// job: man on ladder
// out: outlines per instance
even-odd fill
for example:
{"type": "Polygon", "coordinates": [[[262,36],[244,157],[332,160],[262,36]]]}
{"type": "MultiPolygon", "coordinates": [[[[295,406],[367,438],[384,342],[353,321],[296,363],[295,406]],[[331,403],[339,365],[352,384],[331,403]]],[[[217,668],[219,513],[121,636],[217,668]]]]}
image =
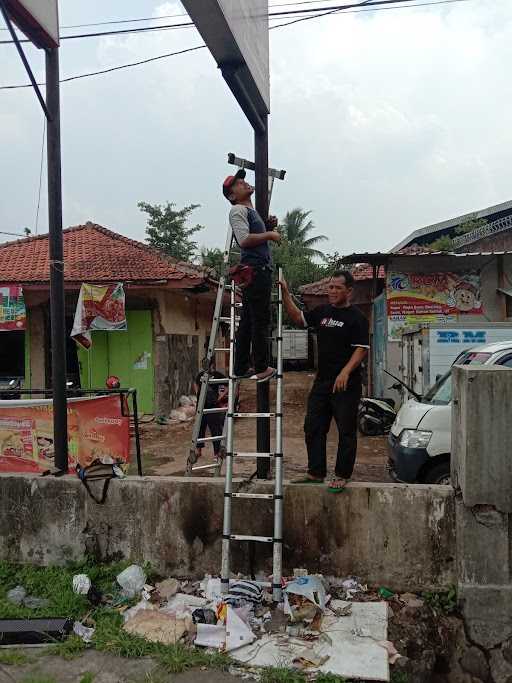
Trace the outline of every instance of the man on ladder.
{"type": "Polygon", "coordinates": [[[223,194],[232,205],[229,218],[233,237],[241,251],[240,263],[232,272],[233,281],[241,285],[243,289],[242,301],[243,305],[236,340],[235,373],[236,377],[249,378],[258,382],[265,382],[275,376],[275,369],[269,366],[269,345],[268,340],[271,315],[272,264],[269,242],[279,242],[281,238],[279,233],[271,228],[277,227],[277,219],[271,215],[267,226],[252,205],[251,198],[255,189],[245,181],[246,171],[240,168],[235,175],[228,176],[223,183],[223,194]],[[254,367],[250,363],[251,345],[254,367]]]}

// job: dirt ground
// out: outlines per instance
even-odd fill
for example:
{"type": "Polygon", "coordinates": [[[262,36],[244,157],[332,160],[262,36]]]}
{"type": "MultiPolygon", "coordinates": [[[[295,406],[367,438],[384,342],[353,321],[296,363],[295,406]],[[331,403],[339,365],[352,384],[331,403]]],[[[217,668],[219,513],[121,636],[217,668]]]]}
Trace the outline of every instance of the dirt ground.
{"type": "MultiPolygon", "coordinates": [[[[161,426],[153,422],[141,424],[141,437],[144,475],[184,475],[190,446],[192,422],[166,425],[161,426]]],[[[303,430],[303,426],[307,396],[314,378],[313,374],[306,372],[286,372],[284,382],[284,451],[285,479],[291,479],[304,472],[306,468],[307,458],[303,430]]],[[[390,481],[386,468],[387,455],[386,437],[364,437],[360,435],[358,443],[358,452],[353,480],[370,482],[390,481]]],[[[237,419],[235,426],[235,448],[240,451],[252,452],[256,450],[256,420],[247,418],[237,419]]],[[[246,382],[242,384],[240,411],[255,412],[255,387],[246,382]]],[[[337,430],[333,422],[328,439],[328,465],[331,471],[334,467],[337,443],[337,430]]],[[[252,474],[255,469],[255,463],[251,460],[238,460],[235,465],[235,475],[245,476],[252,474]]],[[[207,464],[213,461],[212,447],[209,443],[204,449],[205,453],[198,464],[207,464]]],[[[275,382],[271,390],[271,411],[275,403],[275,382]]],[[[207,470],[196,474],[195,476],[214,476],[207,470]]]]}

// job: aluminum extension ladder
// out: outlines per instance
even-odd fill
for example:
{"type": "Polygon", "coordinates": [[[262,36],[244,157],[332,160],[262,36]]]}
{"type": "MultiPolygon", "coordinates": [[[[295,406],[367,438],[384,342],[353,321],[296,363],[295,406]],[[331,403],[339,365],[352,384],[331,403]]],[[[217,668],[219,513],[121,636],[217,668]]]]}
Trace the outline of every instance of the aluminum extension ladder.
{"type": "Polygon", "coordinates": [[[244,413],[236,411],[236,398],[239,381],[235,376],[234,369],[236,328],[238,319],[237,310],[242,305],[237,302],[237,290],[231,281],[228,285],[226,277],[232,245],[231,231],[229,231],[224,257],[224,268],[219,283],[212,327],[198,401],[196,417],[193,430],[191,449],[187,466],[187,474],[198,470],[213,469],[219,475],[223,460],[226,460],[221,574],[221,587],[223,592],[229,591],[230,567],[230,546],[232,541],[242,541],[268,543],[273,545],[273,599],[279,602],[281,598],[283,501],[283,367],[282,348],[283,326],[283,303],[281,283],[282,273],[280,268],[278,275],[277,319],[276,345],[277,349],[276,408],[275,413],[244,413]],[[252,536],[232,532],[232,498],[274,500],[274,536],[252,536]],[[233,471],[234,461],[239,458],[246,459],[268,458],[274,460],[274,493],[233,492],[233,471]],[[234,419],[261,418],[275,419],[275,452],[264,453],[236,451],[234,443],[234,419]],[[215,352],[229,352],[228,408],[205,408],[208,387],[217,384],[226,384],[226,379],[211,378],[209,372],[210,364],[215,352]],[[203,414],[226,412],[223,436],[198,437],[203,414]],[[197,444],[210,442],[222,441],[221,454],[212,465],[195,465],[197,444]],[[220,322],[229,322],[229,348],[216,347],[220,322]],[[230,314],[228,318],[221,316],[225,292],[230,292],[230,314]]]}

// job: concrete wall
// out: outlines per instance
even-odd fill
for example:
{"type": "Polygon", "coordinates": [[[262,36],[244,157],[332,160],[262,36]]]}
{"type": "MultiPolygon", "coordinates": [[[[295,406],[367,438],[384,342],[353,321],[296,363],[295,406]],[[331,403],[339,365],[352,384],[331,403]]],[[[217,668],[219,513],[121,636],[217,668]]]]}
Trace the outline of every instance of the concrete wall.
{"type": "Polygon", "coordinates": [[[509,683],[512,679],[511,647],[512,643],[512,469],[509,462],[512,449],[512,434],[510,428],[510,407],[512,403],[512,372],[508,369],[496,366],[461,366],[455,368],[453,380],[452,451],[452,479],[456,494],[456,521],[458,592],[467,635],[474,647],[482,651],[489,663],[490,675],[488,679],[494,683],[509,683]]]}
{"type": "MultiPolygon", "coordinates": [[[[58,564],[92,555],[102,561],[125,559],[149,562],[163,574],[199,576],[219,572],[223,501],[223,482],[218,479],[205,480],[161,477],[133,478],[112,482],[106,504],[100,507],[89,498],[82,484],[75,477],[49,478],[15,475],[0,475],[0,559],[39,564],[58,564]]],[[[342,495],[334,496],[322,487],[285,486],[284,565],[288,571],[299,566],[331,575],[344,576],[354,574],[373,584],[386,585],[396,590],[422,590],[450,585],[455,579],[455,519],[453,491],[448,487],[413,486],[354,483],[342,495]]],[[[233,532],[272,535],[272,502],[259,500],[234,499],[233,532]]],[[[248,558],[243,545],[234,543],[233,572],[248,572],[248,558]]],[[[257,543],[255,569],[268,571],[271,567],[271,548],[257,543]]],[[[268,491],[270,485],[254,484],[254,491],[268,491]]]]}

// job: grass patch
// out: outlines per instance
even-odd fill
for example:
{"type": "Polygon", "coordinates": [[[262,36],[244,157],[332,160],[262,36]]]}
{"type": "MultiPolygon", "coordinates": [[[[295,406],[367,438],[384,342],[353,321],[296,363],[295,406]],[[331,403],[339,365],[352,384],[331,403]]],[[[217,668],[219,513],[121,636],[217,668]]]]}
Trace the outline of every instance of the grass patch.
{"type": "Polygon", "coordinates": [[[457,595],[457,591],[455,586],[450,586],[446,591],[434,592],[426,592],[422,594],[422,596],[426,603],[436,613],[450,614],[456,611],[458,602],[457,595]]]}
{"type": "Polygon", "coordinates": [[[95,676],[96,675],[90,672],[86,672],[81,678],[79,683],[93,683],[95,676]]]}
{"type": "Polygon", "coordinates": [[[24,665],[30,662],[30,658],[24,653],[12,650],[0,650],[0,665],[13,666],[19,666],[24,665]]]}
{"type": "Polygon", "coordinates": [[[320,673],[316,679],[316,683],[346,683],[346,679],[342,677],[333,674],[327,673],[328,674],[320,673]]]}
{"type": "Polygon", "coordinates": [[[260,683],[305,683],[307,679],[303,673],[295,671],[286,667],[267,667],[261,672],[260,683]]]}
{"type": "Polygon", "coordinates": [[[53,677],[44,675],[32,674],[22,679],[20,683],[59,683],[53,677]]]}
{"type": "Polygon", "coordinates": [[[407,673],[406,673],[402,671],[394,671],[391,675],[391,683],[409,683],[409,679],[407,673]]]}
{"type": "Polygon", "coordinates": [[[87,645],[76,635],[72,634],[68,638],[49,647],[44,652],[45,655],[50,655],[59,656],[67,660],[71,660],[82,655],[87,648],[87,645]]]}

